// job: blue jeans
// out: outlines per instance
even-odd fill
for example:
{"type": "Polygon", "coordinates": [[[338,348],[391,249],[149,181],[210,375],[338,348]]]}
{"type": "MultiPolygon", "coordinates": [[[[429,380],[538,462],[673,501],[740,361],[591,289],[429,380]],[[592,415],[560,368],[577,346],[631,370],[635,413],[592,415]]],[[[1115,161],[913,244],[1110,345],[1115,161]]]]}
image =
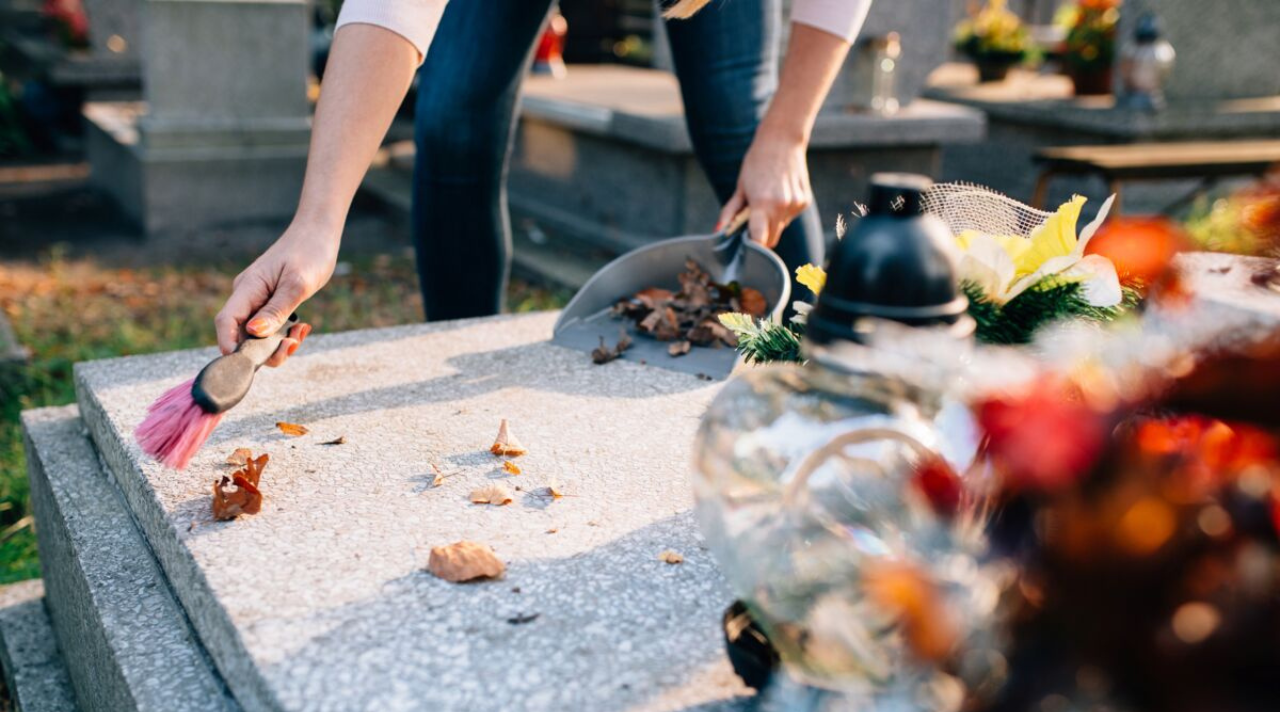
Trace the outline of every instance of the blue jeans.
{"type": "MultiPolygon", "coordinates": [[[[511,242],[505,183],[520,89],[551,0],[456,0],[448,3],[434,43],[420,71],[415,132],[417,155],[414,177],[412,226],[426,314],[429,321],[489,315],[501,310],[510,268],[511,242]]],[[[742,161],[777,84],[780,0],[723,0],[710,4],[691,20],[671,21],[667,26],[676,72],[680,82],[688,127],[697,157],[722,204],[733,194],[742,161]]],[[[811,207],[786,230],[776,251],[791,268],[823,259],[824,239],[816,208],[811,207]]]]}

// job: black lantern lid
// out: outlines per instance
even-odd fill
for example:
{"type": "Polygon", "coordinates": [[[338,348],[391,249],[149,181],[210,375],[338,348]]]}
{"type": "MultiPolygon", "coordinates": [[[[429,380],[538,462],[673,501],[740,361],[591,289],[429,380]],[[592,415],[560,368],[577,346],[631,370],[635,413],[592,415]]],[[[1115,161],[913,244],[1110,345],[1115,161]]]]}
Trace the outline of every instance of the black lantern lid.
{"type": "Polygon", "coordinates": [[[1160,39],[1162,32],[1161,22],[1155,14],[1151,13],[1146,13],[1140,17],[1135,27],[1134,36],[1136,42],[1142,44],[1147,44],[1155,42],[1160,39]]]}
{"type": "Polygon", "coordinates": [[[866,317],[888,319],[914,326],[938,326],[955,324],[963,318],[969,303],[959,290],[951,231],[939,218],[922,213],[923,193],[933,184],[927,177],[905,174],[878,174],[872,177],[868,213],[836,246],[829,261],[827,281],[808,320],[807,335],[815,343],[824,344],[839,340],[861,341],[854,322],[866,317]]]}

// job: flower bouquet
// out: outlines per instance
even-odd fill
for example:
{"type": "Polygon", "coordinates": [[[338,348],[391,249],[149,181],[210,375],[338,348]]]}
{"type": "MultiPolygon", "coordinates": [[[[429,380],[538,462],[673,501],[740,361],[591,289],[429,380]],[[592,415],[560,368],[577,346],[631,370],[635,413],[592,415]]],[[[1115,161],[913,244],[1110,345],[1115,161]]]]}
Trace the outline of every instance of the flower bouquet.
{"type": "Polygon", "coordinates": [[[955,37],[956,48],[974,61],[978,68],[981,82],[1003,81],[1012,67],[1026,60],[1031,50],[1030,34],[1018,16],[1007,8],[1007,0],[988,0],[982,9],[970,13],[969,17],[957,26],[955,37]]]}
{"type": "Polygon", "coordinates": [[[1113,81],[1112,75],[1116,54],[1116,39],[1121,0],[1081,0],[1077,5],[1064,9],[1062,21],[1068,27],[1062,53],[1062,61],[1067,74],[1072,80],[1077,96],[1111,94],[1113,81]]]}
{"type": "MultiPolygon", "coordinates": [[[[1108,215],[1113,199],[1104,202],[1095,219],[1077,234],[1077,227],[1086,199],[1078,195],[1052,214],[1036,210],[998,193],[976,186],[955,183],[935,185],[925,197],[925,211],[941,218],[952,230],[959,255],[959,271],[963,289],[970,301],[969,313],[976,320],[978,341],[990,344],[1028,344],[1037,330],[1053,322],[1070,318],[1099,322],[1114,321],[1139,302],[1136,285],[1122,285],[1112,260],[1100,254],[1087,254],[1088,246],[1108,215]]],[[[797,362],[803,360],[800,345],[810,305],[799,301],[794,306],[797,315],[788,323],[754,319],[744,314],[724,314],[719,319],[738,336],[739,349],[750,363],[797,362]]],[[[797,269],[796,280],[817,297],[826,281],[823,268],[809,265],[797,269]]]]}

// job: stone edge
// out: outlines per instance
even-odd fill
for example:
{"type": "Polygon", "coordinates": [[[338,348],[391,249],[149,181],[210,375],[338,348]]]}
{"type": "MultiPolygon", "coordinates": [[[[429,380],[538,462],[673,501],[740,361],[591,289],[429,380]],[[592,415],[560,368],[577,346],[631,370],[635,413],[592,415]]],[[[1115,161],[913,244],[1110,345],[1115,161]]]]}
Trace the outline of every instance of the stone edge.
{"type": "Polygon", "coordinates": [[[69,676],[58,650],[48,614],[44,606],[44,588],[42,579],[34,579],[0,587],[0,664],[9,696],[14,708],[23,712],[69,712],[77,709],[69,676]]]}
{"type": "Polygon", "coordinates": [[[114,433],[104,408],[85,381],[82,372],[77,368],[75,378],[77,397],[83,419],[113,480],[117,485],[167,579],[174,583],[172,589],[209,656],[239,704],[250,712],[283,710],[266,680],[262,677],[236,628],[212,593],[202,570],[187,552],[179,534],[173,529],[149,484],[141,477],[121,477],[116,473],[129,471],[133,466],[127,452],[127,446],[114,433]]]}
{"type": "Polygon", "coordinates": [[[80,420],[75,405],[23,412],[24,442],[27,449],[33,506],[38,522],[37,533],[49,594],[50,617],[61,648],[67,652],[72,686],[85,709],[121,710],[130,709],[164,711],[193,708],[150,684],[171,677],[175,666],[184,666],[198,679],[203,677],[201,688],[210,693],[209,704],[197,708],[235,712],[240,710],[197,639],[143,537],[105,473],[80,420]],[[61,490],[50,477],[50,468],[65,468],[60,476],[101,477],[90,505],[111,510],[99,516],[129,530],[122,545],[117,541],[112,560],[129,560],[134,566],[110,566],[115,577],[85,570],[83,558],[95,556],[93,543],[80,541],[72,527],[91,525],[84,521],[90,516],[66,498],[76,496],[61,490]],[[160,608],[171,633],[167,642],[188,649],[165,658],[161,669],[153,661],[118,648],[113,642],[139,633],[125,628],[135,616],[116,602],[114,612],[101,609],[112,604],[109,598],[145,588],[164,598],[150,602],[160,608]],[[44,457],[51,438],[66,438],[76,443],[68,457],[44,457]]]}

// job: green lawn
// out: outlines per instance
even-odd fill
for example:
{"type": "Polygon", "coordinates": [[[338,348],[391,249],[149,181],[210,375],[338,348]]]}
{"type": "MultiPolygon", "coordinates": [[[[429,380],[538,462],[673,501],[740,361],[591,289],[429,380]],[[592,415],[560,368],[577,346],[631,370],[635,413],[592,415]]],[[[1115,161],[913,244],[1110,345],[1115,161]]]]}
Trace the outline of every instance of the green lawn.
{"type": "MultiPolygon", "coordinates": [[[[20,341],[34,352],[30,366],[0,370],[0,584],[35,577],[40,573],[28,502],[28,484],[18,415],[22,410],[73,402],[72,365],[80,361],[209,345],[212,341],[212,319],[228,292],[238,266],[230,264],[216,267],[161,267],[132,270],[99,267],[93,261],[65,260],[56,252],[37,264],[0,264],[0,305],[12,323],[20,341]]],[[[409,323],[421,320],[421,301],[411,258],[382,255],[353,259],[349,273],[335,277],[327,288],[303,308],[305,317],[319,333],[409,323]]],[[[508,298],[513,312],[558,308],[570,295],[514,281],[508,298]]]]}

